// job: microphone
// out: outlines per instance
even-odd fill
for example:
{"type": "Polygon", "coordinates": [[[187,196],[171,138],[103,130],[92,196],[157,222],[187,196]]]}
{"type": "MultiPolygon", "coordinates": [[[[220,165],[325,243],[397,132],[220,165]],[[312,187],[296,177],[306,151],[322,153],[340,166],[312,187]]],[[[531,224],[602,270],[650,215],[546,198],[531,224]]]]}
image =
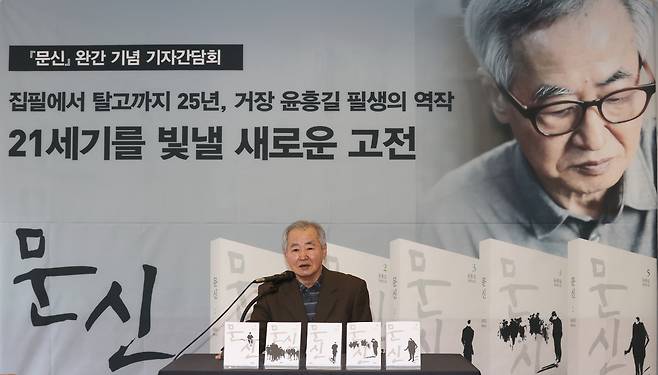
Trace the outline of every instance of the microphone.
{"type": "Polygon", "coordinates": [[[253,283],[258,283],[271,282],[276,283],[290,280],[294,278],[295,276],[294,272],[293,272],[289,270],[282,273],[269,276],[265,277],[261,277],[254,280],[253,283]]]}

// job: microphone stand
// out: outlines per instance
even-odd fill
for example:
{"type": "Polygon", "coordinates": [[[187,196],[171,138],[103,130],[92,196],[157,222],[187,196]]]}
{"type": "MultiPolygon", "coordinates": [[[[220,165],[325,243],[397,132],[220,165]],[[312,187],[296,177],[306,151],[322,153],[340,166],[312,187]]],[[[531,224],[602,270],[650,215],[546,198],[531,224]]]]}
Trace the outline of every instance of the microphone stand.
{"type": "Polygon", "coordinates": [[[242,296],[253,283],[254,285],[254,281],[251,281],[245,288],[226,309],[222,313],[219,317],[212,322],[204,331],[195,338],[176,355],[172,361],[172,362],[179,358],[180,355],[201,337],[225,315],[242,296]]]}
{"type": "Polygon", "coordinates": [[[278,288],[277,286],[273,284],[273,286],[263,293],[258,295],[250,301],[243,312],[241,316],[240,322],[244,322],[247,313],[252,306],[262,298],[267,295],[275,292],[279,289],[278,288]]]}

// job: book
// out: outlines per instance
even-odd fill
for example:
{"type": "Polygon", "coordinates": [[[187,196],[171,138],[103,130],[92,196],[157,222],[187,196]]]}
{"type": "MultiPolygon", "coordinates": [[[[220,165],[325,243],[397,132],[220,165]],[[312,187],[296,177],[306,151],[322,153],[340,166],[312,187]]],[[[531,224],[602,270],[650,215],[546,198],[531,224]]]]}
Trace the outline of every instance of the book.
{"type": "Polygon", "coordinates": [[[397,239],[390,242],[391,277],[393,306],[392,320],[420,320],[421,332],[419,345],[423,352],[436,353],[461,353],[477,367],[483,350],[484,337],[480,331],[484,312],[478,275],[479,260],[472,257],[402,239],[397,239]]]}
{"type": "Polygon", "coordinates": [[[341,353],[342,339],[342,323],[321,323],[309,322],[307,329],[306,364],[306,369],[341,369],[342,357],[341,353]]]}
{"type": "Polygon", "coordinates": [[[245,368],[258,369],[259,365],[259,323],[237,322],[226,322],[224,332],[224,347],[223,362],[224,368],[245,368]]]}
{"type": "Polygon", "coordinates": [[[346,369],[381,369],[381,350],[382,346],[381,337],[381,322],[352,322],[347,323],[346,344],[346,369]]]}
{"type": "Polygon", "coordinates": [[[485,326],[481,330],[485,340],[485,350],[479,367],[483,374],[544,374],[559,375],[566,374],[567,353],[566,349],[567,331],[562,328],[562,322],[567,316],[567,294],[566,290],[567,264],[566,258],[492,239],[488,239],[480,242],[480,269],[482,277],[482,291],[481,296],[485,311],[485,326]]]}
{"type": "Polygon", "coordinates": [[[385,339],[386,356],[385,359],[387,369],[394,368],[398,368],[421,369],[421,349],[418,343],[420,342],[420,321],[390,321],[385,323],[386,330],[385,339]]]}
{"type": "Polygon", "coordinates": [[[581,374],[616,373],[633,374],[636,370],[635,363],[637,359],[640,373],[656,374],[656,308],[657,304],[656,287],[656,259],[598,243],[579,239],[568,242],[568,254],[569,296],[568,300],[569,318],[568,329],[570,333],[568,346],[571,357],[568,369],[570,373],[581,374]]]}
{"type": "Polygon", "coordinates": [[[301,327],[301,322],[268,322],[267,327],[264,368],[269,369],[274,369],[278,368],[289,369],[299,369],[300,359],[301,327]]]}

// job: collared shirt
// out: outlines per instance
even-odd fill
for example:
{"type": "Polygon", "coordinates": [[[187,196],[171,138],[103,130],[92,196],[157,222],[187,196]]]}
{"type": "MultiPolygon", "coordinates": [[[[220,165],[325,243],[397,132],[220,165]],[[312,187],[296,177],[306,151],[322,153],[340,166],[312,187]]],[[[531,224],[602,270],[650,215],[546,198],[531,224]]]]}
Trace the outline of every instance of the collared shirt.
{"type": "Polygon", "coordinates": [[[319,296],[321,287],[322,275],[321,275],[320,279],[313,285],[309,288],[308,288],[298,281],[298,284],[302,298],[307,317],[309,322],[311,322],[315,320],[317,304],[319,300],[319,296]]]}
{"type": "Polygon", "coordinates": [[[567,256],[567,242],[576,238],[584,238],[656,258],[656,207],[656,128],[654,122],[643,125],[639,149],[620,182],[607,192],[604,214],[596,219],[571,213],[554,202],[539,183],[516,141],[511,141],[499,146],[446,175],[431,191],[428,200],[418,208],[420,213],[418,240],[433,246],[477,257],[479,242],[489,237],[562,256],[567,256]]]}

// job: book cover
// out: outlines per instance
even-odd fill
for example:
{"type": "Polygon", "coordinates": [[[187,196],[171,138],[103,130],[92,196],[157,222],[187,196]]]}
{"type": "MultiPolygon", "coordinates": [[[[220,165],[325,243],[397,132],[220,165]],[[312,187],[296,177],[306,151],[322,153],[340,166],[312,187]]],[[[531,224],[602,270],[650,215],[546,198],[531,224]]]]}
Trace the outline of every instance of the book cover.
{"type": "Polygon", "coordinates": [[[347,324],[346,366],[349,369],[353,368],[366,369],[381,369],[381,351],[382,347],[381,332],[381,322],[352,322],[347,324]]]}
{"type": "Polygon", "coordinates": [[[387,369],[392,368],[401,368],[420,369],[421,365],[421,349],[418,343],[420,342],[420,321],[390,321],[385,323],[386,331],[385,338],[386,357],[385,360],[387,369]]]}
{"type": "Polygon", "coordinates": [[[577,374],[593,373],[638,374],[656,374],[656,310],[657,302],[655,277],[656,273],[656,259],[598,243],[584,240],[569,241],[568,248],[569,296],[568,300],[569,316],[569,352],[572,358],[569,362],[569,372],[577,374]]]}
{"type": "Polygon", "coordinates": [[[424,353],[460,353],[478,368],[484,349],[484,337],[480,331],[484,313],[478,274],[479,260],[475,258],[406,240],[396,239],[390,243],[390,253],[393,307],[392,320],[420,320],[421,331],[419,345],[424,353]]]}
{"type": "Polygon", "coordinates": [[[269,369],[283,368],[286,369],[298,369],[300,362],[301,322],[268,322],[267,327],[264,368],[269,369]]]}
{"type": "Polygon", "coordinates": [[[235,322],[226,322],[224,332],[224,353],[223,362],[224,368],[245,368],[258,369],[259,365],[259,323],[235,322]]]}
{"type": "Polygon", "coordinates": [[[341,351],[342,339],[342,323],[321,323],[309,322],[307,329],[306,364],[307,369],[319,368],[320,369],[340,369],[342,361],[341,351]]]}
{"type": "Polygon", "coordinates": [[[567,310],[566,291],[567,259],[547,253],[492,239],[480,241],[480,269],[482,273],[482,300],[485,308],[486,326],[481,332],[485,337],[486,350],[480,368],[483,374],[542,374],[549,375],[566,374],[567,366],[567,356],[566,343],[568,331],[563,329],[562,321],[566,320],[567,310]]]}

